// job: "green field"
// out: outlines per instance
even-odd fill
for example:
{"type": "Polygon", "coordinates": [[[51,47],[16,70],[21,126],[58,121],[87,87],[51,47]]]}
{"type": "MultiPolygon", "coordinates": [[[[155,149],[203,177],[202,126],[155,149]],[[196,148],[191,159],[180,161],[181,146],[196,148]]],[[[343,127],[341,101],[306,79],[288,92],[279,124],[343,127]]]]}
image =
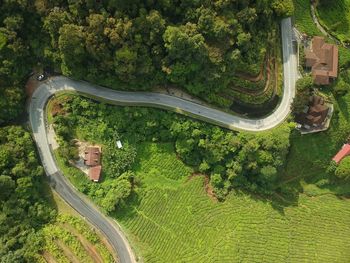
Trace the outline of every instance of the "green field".
{"type": "Polygon", "coordinates": [[[350,0],[333,0],[328,3],[322,4],[323,3],[318,4],[317,9],[319,18],[322,24],[331,32],[335,35],[343,42],[350,42],[350,29],[349,25],[350,21],[350,0]]]}
{"type": "Polygon", "coordinates": [[[180,160],[175,155],[173,146],[169,143],[170,144],[160,143],[143,143],[138,147],[138,151],[136,163],[133,168],[137,176],[141,179],[145,186],[149,186],[163,188],[169,188],[173,189],[182,184],[182,182],[188,178],[191,174],[193,172],[191,168],[187,166],[180,160]]]}
{"type": "Polygon", "coordinates": [[[301,194],[297,207],[287,207],[282,210],[275,209],[271,204],[262,200],[256,199],[244,194],[238,195],[231,194],[224,203],[218,203],[211,200],[206,194],[203,187],[203,179],[196,177],[175,190],[154,188],[146,193],[138,204],[132,204],[126,208],[125,216],[119,216],[118,220],[126,227],[145,262],[347,262],[350,257],[350,204],[348,200],[342,200],[332,195],[327,195],[311,198],[301,194]]]}
{"type": "Polygon", "coordinates": [[[42,247],[41,258],[41,262],[84,262],[88,263],[101,262],[115,262],[113,257],[99,237],[90,226],[77,217],[70,216],[61,214],[57,219],[57,222],[48,225],[42,230],[41,230],[44,237],[44,246],[42,247]]]}
{"type": "Polygon", "coordinates": [[[310,1],[308,0],[294,0],[295,12],[294,14],[295,18],[295,25],[300,31],[312,36],[315,35],[319,35],[320,33],[319,31],[313,22],[311,15],[310,8],[310,1]]]}

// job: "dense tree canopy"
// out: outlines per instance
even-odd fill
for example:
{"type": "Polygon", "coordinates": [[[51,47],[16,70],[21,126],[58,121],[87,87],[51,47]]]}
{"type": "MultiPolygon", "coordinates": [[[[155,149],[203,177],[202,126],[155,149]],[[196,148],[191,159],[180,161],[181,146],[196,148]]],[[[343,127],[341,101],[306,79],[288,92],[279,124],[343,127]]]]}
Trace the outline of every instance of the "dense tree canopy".
{"type": "Polygon", "coordinates": [[[55,216],[55,211],[49,207],[43,193],[43,168],[39,165],[32,140],[29,133],[18,127],[14,127],[0,128],[0,226],[0,254],[1,262],[33,262],[35,255],[40,247],[35,247],[36,243],[40,238],[36,236],[36,230],[55,216]]]}

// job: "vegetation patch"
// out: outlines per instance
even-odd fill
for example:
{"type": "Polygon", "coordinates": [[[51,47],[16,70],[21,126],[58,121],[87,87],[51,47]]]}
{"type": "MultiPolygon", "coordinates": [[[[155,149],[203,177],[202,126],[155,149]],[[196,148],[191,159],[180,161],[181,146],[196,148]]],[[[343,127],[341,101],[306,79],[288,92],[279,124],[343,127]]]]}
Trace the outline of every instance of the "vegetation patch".
{"type": "Polygon", "coordinates": [[[42,248],[44,259],[48,253],[59,262],[101,262],[115,262],[113,257],[102,242],[99,236],[95,233],[93,229],[79,218],[66,215],[60,215],[57,219],[56,223],[48,225],[42,230],[42,234],[44,237],[44,245],[42,248]]]}
{"type": "Polygon", "coordinates": [[[7,38],[5,34],[1,32],[0,33],[0,50],[5,46],[7,42],[7,38]]]}
{"type": "Polygon", "coordinates": [[[298,203],[282,209],[276,209],[276,202],[267,202],[263,199],[236,192],[229,195],[224,203],[213,202],[207,195],[203,187],[203,177],[196,177],[176,189],[161,189],[156,187],[149,191],[136,201],[131,203],[117,215],[117,219],[129,232],[133,242],[140,251],[145,262],[239,262],[243,261],[250,262],[299,262],[303,261],[322,262],[345,261],[350,257],[349,232],[350,203],[340,199],[331,194],[311,198],[301,193],[298,203]]]}
{"type": "Polygon", "coordinates": [[[350,0],[337,0],[331,1],[323,0],[319,0],[317,6],[318,16],[321,21],[324,27],[326,27],[328,31],[335,35],[340,41],[346,44],[350,44],[350,29],[349,25],[350,21],[350,0]]]}
{"type": "MultiPolygon", "coordinates": [[[[86,180],[78,180],[83,176],[75,174],[72,182],[83,192],[102,200],[111,185],[117,184],[117,180],[128,180],[132,186],[136,183],[132,163],[144,173],[151,173],[150,178],[159,177],[160,173],[168,179],[177,179],[183,177],[175,173],[184,165],[180,165],[181,161],[192,167],[194,171],[209,174],[217,196],[222,199],[233,187],[241,187],[267,194],[274,189],[278,171],[281,167],[288,152],[290,130],[293,125],[285,124],[272,131],[261,133],[257,136],[247,133],[240,133],[234,132],[183,117],[174,113],[152,109],[133,107],[118,107],[95,103],[88,99],[72,96],[70,103],[65,104],[64,109],[65,115],[59,115],[54,118],[54,125],[56,132],[59,137],[60,147],[57,152],[60,164],[66,166],[62,169],[69,169],[69,163],[75,157],[76,149],[74,142],[75,136],[80,140],[89,141],[103,146],[103,180],[101,184],[95,185],[86,180]],[[164,170],[165,166],[155,167],[151,171],[145,164],[143,155],[149,158],[148,162],[152,164],[152,158],[163,158],[164,164],[169,160],[170,169],[164,170]],[[124,149],[116,149],[116,140],[122,140],[124,149]],[[163,155],[161,151],[175,149],[176,155],[172,154],[163,155]],[[98,116],[99,120],[98,125],[91,116],[98,116]],[[148,144],[158,142],[157,147],[148,144]],[[176,158],[181,159],[176,162],[170,159],[176,158]],[[136,161],[137,153],[141,154],[136,161]]],[[[128,197],[129,190],[125,192],[128,197]]],[[[126,189],[132,189],[129,185],[126,189]]]]}
{"type": "MultiPolygon", "coordinates": [[[[136,150],[136,157],[129,169],[133,172],[132,193],[110,213],[121,222],[145,262],[175,262],[179,261],[202,262],[237,262],[244,259],[249,262],[259,262],[263,259],[269,262],[329,261],[335,259],[343,262],[348,256],[348,231],[350,207],[345,197],[350,188],[327,171],[330,159],[346,136],[350,128],[344,115],[350,106],[340,105],[329,90],[324,90],[335,102],[335,108],[344,110],[336,115],[328,132],[303,137],[294,131],[291,136],[291,147],[288,154],[290,126],[286,125],[267,133],[252,134],[229,132],[220,128],[194,121],[175,114],[153,109],[109,106],[74,96],[65,106],[66,116],[53,118],[57,129],[67,129],[64,119],[70,120],[72,131],[68,133],[92,142],[105,142],[111,136],[118,139],[136,150]],[[189,176],[194,173],[203,172],[211,175],[210,183],[217,196],[226,198],[221,202],[208,197],[205,178],[200,176],[189,176]],[[273,165],[260,166],[270,160],[281,162],[281,166],[276,171],[273,165]],[[255,165],[261,169],[257,176],[249,170],[255,165]],[[276,149],[286,151],[287,159],[283,159],[284,154],[276,155],[276,149]],[[267,178],[275,178],[270,189],[267,178]],[[92,115],[98,116],[99,122],[93,121],[92,115]],[[272,146],[277,147],[274,151],[268,151],[272,146]],[[225,234],[218,235],[218,230],[225,234]],[[334,220],[340,224],[334,225],[334,220]]],[[[111,174],[105,174],[106,181],[112,180],[111,174]]],[[[59,134],[64,141],[72,139],[59,134]]],[[[350,95],[345,94],[346,101],[350,95]]],[[[91,183],[91,188],[97,187],[91,183]]]]}

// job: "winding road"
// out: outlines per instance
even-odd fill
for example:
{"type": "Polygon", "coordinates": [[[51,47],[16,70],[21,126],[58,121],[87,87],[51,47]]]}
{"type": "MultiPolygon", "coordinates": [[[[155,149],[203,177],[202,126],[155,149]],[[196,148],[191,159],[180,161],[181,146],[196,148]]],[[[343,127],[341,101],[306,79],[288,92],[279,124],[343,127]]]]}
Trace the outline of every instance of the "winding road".
{"type": "Polygon", "coordinates": [[[112,90],[87,83],[79,81],[75,81],[65,77],[54,77],[42,83],[35,91],[32,96],[29,106],[29,118],[35,141],[37,145],[42,163],[52,186],[62,198],[83,216],[104,233],[110,243],[117,253],[121,263],[137,262],[133,252],[125,236],[116,222],[102,214],[97,207],[75,189],[67,180],[59,169],[53,156],[52,150],[47,137],[47,127],[45,112],[45,107],[51,96],[60,91],[75,91],[83,95],[107,102],[112,104],[156,107],[171,110],[180,113],[230,129],[235,130],[241,130],[258,132],[273,128],[280,124],[286,119],[290,112],[290,106],[295,95],[295,84],[297,76],[297,63],[295,51],[293,48],[293,34],[291,18],[282,19],[281,25],[283,56],[284,84],[283,97],[278,107],[267,117],[260,119],[249,119],[236,116],[172,96],[163,94],[146,92],[125,92],[112,90]]]}

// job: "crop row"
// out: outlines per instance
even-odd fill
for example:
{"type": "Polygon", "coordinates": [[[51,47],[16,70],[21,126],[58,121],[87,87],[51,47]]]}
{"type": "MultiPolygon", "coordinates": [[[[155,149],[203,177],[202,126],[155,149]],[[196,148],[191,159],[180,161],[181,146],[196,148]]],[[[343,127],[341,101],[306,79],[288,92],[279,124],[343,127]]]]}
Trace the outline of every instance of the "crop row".
{"type": "Polygon", "coordinates": [[[134,216],[122,222],[138,240],[145,262],[305,262],[345,262],[350,256],[350,208],[347,203],[332,196],[324,196],[316,198],[311,198],[301,195],[299,206],[284,208],[284,214],[262,201],[253,199],[244,195],[232,195],[224,203],[217,203],[208,198],[203,188],[203,179],[199,177],[191,180],[175,190],[168,190],[156,189],[150,190],[136,207],[134,216]]]}

